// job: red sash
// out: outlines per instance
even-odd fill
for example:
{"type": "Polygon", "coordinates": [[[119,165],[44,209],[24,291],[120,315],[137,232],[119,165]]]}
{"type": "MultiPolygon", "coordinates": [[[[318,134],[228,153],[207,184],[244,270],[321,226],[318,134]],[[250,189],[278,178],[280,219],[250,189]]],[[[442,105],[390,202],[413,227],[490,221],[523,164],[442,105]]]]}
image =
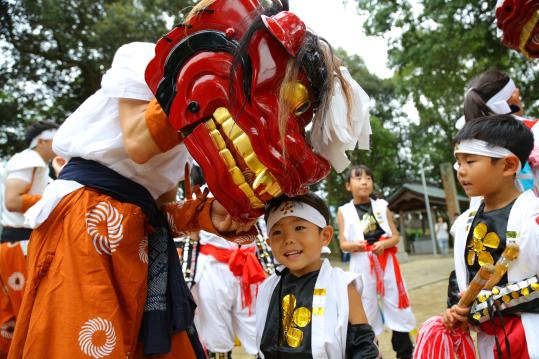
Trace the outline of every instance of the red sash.
{"type": "MultiPolygon", "coordinates": [[[[401,309],[407,308],[411,305],[405,288],[396,254],[398,250],[396,246],[394,246],[386,249],[378,256],[372,253],[368,253],[371,266],[371,274],[373,271],[376,277],[377,291],[381,296],[384,296],[384,274],[390,255],[392,258],[399,299],[398,306],[401,309]]],[[[367,245],[366,250],[370,252],[373,248],[373,245],[367,245]]],[[[390,239],[383,235],[379,240],[380,241],[390,239]]]]}
{"type": "MultiPolygon", "coordinates": [[[[524,328],[523,327],[521,319],[519,316],[503,316],[503,320],[504,324],[503,329],[500,323],[499,318],[495,316],[494,320],[496,323],[491,320],[480,325],[481,330],[490,335],[496,336],[500,345],[502,353],[501,354],[501,358],[507,358],[507,352],[505,340],[505,332],[507,337],[510,347],[511,358],[530,359],[528,351],[524,328]]],[[[497,348],[494,346],[494,357],[499,359],[497,348]]]]}
{"type": "Polygon", "coordinates": [[[256,284],[258,289],[258,285],[266,278],[266,274],[256,256],[255,251],[255,247],[247,247],[243,248],[238,246],[236,249],[228,249],[222,248],[209,244],[205,244],[200,247],[200,253],[214,257],[217,261],[228,264],[230,271],[236,276],[241,278],[242,303],[243,307],[249,307],[249,314],[251,314],[251,306],[252,302],[251,289],[251,284],[256,284]]]}

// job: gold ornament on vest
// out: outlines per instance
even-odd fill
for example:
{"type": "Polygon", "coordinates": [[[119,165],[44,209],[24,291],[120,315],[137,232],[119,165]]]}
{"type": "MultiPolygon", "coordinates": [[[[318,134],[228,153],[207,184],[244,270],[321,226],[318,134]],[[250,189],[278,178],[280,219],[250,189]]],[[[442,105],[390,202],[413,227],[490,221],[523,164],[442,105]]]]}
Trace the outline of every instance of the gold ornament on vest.
{"type": "Polygon", "coordinates": [[[289,294],[282,297],[282,325],[281,342],[286,342],[290,347],[295,348],[299,347],[301,345],[303,338],[303,331],[299,329],[307,326],[311,320],[311,313],[309,309],[305,307],[296,308],[296,296],[289,294]]]}
{"type": "Polygon", "coordinates": [[[369,214],[370,213],[365,213],[362,217],[362,218],[360,222],[360,226],[364,228],[362,233],[366,234],[372,232],[376,230],[377,224],[375,217],[369,214]]]}
{"type": "Polygon", "coordinates": [[[479,223],[473,230],[473,237],[471,242],[468,246],[469,250],[468,249],[467,261],[468,265],[472,266],[477,258],[481,267],[485,264],[494,264],[494,260],[487,248],[495,249],[499,247],[500,243],[500,237],[494,232],[489,232],[486,223],[479,223]]]}

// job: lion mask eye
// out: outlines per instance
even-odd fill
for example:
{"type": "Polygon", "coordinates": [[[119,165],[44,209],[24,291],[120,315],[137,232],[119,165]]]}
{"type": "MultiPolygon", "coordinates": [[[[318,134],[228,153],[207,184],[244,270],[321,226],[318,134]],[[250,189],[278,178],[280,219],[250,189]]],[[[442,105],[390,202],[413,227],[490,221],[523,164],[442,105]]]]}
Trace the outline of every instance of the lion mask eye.
{"type": "Polygon", "coordinates": [[[287,101],[289,104],[291,109],[295,116],[299,116],[303,114],[308,111],[311,106],[311,104],[309,92],[306,86],[299,82],[294,83],[289,85],[287,93],[287,101]]]}

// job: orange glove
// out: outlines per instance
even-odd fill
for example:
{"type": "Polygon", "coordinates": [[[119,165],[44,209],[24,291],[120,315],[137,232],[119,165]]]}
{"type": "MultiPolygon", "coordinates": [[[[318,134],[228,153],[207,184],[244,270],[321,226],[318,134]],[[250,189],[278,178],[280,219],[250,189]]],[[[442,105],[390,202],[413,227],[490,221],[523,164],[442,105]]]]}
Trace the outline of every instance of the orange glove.
{"type": "Polygon", "coordinates": [[[166,152],[177,145],[182,141],[182,137],[172,126],[168,121],[168,117],[156,99],[153,99],[148,105],[145,112],[145,122],[150,133],[155,142],[162,152],[166,152]]]}
{"type": "Polygon", "coordinates": [[[186,165],[185,178],[185,200],[181,202],[171,202],[162,206],[161,210],[166,214],[169,224],[174,236],[181,236],[187,233],[202,230],[212,233],[239,244],[244,244],[252,242],[256,239],[258,233],[254,225],[248,231],[239,233],[231,232],[221,233],[215,226],[212,219],[212,205],[216,198],[208,197],[209,191],[206,187],[203,193],[198,186],[194,186],[195,200],[193,198],[189,180],[189,171],[186,165]]]}
{"type": "Polygon", "coordinates": [[[22,195],[22,203],[21,212],[23,213],[25,212],[37,202],[41,199],[42,196],[37,194],[31,195],[33,194],[26,194],[22,195]]]}

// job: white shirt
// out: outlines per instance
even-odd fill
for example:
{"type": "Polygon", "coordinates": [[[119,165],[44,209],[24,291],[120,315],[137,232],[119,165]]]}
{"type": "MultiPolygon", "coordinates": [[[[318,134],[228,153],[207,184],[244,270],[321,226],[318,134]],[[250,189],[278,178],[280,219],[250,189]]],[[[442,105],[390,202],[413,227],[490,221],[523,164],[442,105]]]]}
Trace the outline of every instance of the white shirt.
{"type": "MultiPolygon", "coordinates": [[[[154,98],[144,79],[145,69],[155,53],[155,44],[137,42],[124,45],[117,50],[111,67],[102,78],[101,89],[86,100],[60,127],[53,140],[53,151],[67,160],[78,157],[98,162],[110,168],[123,176],[145,187],[155,199],[175,187],[184,176],[185,163],[191,160],[185,145],[181,144],[164,153],[155,156],[143,164],[136,164],[125,151],[119,117],[119,98],[125,98],[150,101],[154,98]]],[[[77,182],[60,180],[52,183],[47,189],[42,200],[26,213],[26,222],[34,228],[43,222],[64,196],[81,187],[77,182]]]]}
{"type": "Polygon", "coordinates": [[[74,157],[80,157],[98,162],[108,167],[122,175],[142,185],[156,198],[174,187],[184,175],[184,165],[188,158],[188,153],[184,145],[179,145],[168,151],[153,157],[146,164],[136,164],[125,151],[122,132],[120,127],[118,106],[119,98],[126,98],[151,101],[153,96],[144,79],[144,73],[147,65],[154,55],[155,45],[151,43],[130,43],[119,48],[114,57],[112,66],[103,77],[101,84],[102,88],[84,102],[64,123],[60,128],[53,139],[53,151],[67,160],[74,157]]]}
{"type": "MultiPolygon", "coordinates": [[[[38,153],[30,149],[27,149],[14,155],[9,161],[6,166],[6,180],[15,179],[21,180],[31,185],[28,194],[37,194],[41,195],[44,191],[49,181],[48,170],[47,164],[38,153]]],[[[2,213],[1,217],[2,225],[7,227],[22,228],[26,227],[24,223],[24,215],[19,212],[11,212],[7,210],[5,203],[5,186],[4,189],[2,207],[2,213]]]]}
{"type": "Polygon", "coordinates": [[[448,239],[449,235],[447,231],[448,225],[447,227],[447,223],[443,222],[438,222],[435,224],[436,232],[436,237],[439,239],[448,239]]]}

